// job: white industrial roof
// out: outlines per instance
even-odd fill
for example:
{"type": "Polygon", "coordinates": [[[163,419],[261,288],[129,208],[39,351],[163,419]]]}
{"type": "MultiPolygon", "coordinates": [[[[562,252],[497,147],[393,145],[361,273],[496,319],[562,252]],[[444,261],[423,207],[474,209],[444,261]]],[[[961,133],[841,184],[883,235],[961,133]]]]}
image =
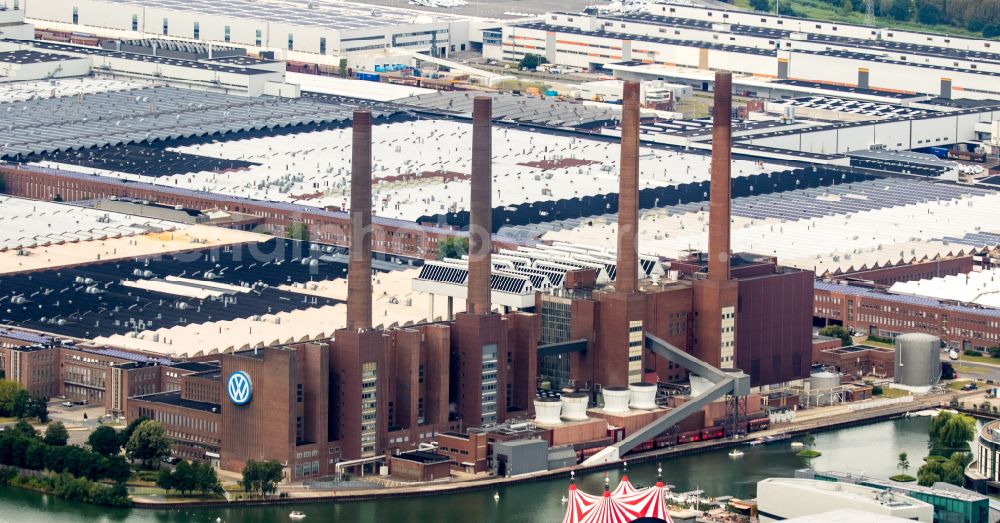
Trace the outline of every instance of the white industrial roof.
{"type": "Polygon", "coordinates": [[[447,21],[458,20],[455,16],[443,14],[430,15],[416,11],[399,8],[347,2],[321,1],[229,0],[222,2],[215,0],[110,0],[116,3],[171,10],[191,12],[247,20],[257,20],[299,26],[316,26],[340,31],[397,25],[432,22],[435,18],[447,21]]]}
{"type": "MultiPolygon", "coordinates": [[[[781,264],[814,271],[819,275],[965,253],[982,246],[979,242],[963,240],[964,235],[987,230],[974,224],[1000,223],[1000,194],[970,190],[964,193],[957,187],[955,195],[895,206],[887,201],[860,211],[843,211],[833,214],[792,219],[773,217],[746,217],[734,213],[732,220],[732,251],[777,256],[781,264]]],[[[640,253],[674,257],[686,249],[708,250],[708,213],[706,209],[673,214],[669,209],[656,209],[644,212],[640,219],[640,253]]],[[[614,244],[617,228],[613,216],[578,223],[572,228],[547,232],[542,239],[596,246],[614,244]]],[[[814,189],[813,207],[821,205],[826,189],[814,189]]],[[[795,201],[786,194],[769,196],[781,202],[782,195],[791,207],[795,201]]],[[[882,184],[886,187],[895,182],[880,180],[867,184],[882,184]]],[[[866,202],[868,196],[856,193],[859,202],[866,202]]],[[[852,200],[849,192],[835,198],[852,200]]],[[[912,192],[920,189],[907,186],[912,192]]]]}
{"type": "Polygon", "coordinates": [[[0,251],[26,249],[41,246],[121,237],[177,229],[177,223],[79,207],[57,203],[0,196],[0,237],[0,251]]]}
{"type": "Polygon", "coordinates": [[[1000,309],[1000,269],[991,269],[986,271],[905,282],[898,282],[892,285],[890,292],[898,294],[904,294],[920,296],[947,301],[956,301],[1000,309]]]}
{"type": "MultiPolygon", "coordinates": [[[[337,305],[309,308],[230,320],[187,324],[127,334],[119,334],[94,339],[95,344],[129,349],[162,355],[187,356],[225,352],[247,348],[276,345],[331,337],[335,331],[346,326],[346,301],[337,305]]],[[[432,321],[440,321],[447,311],[447,295],[434,296],[434,306],[430,305],[432,297],[410,290],[409,282],[418,275],[419,268],[377,274],[373,279],[373,322],[388,328],[432,321]]],[[[347,300],[347,279],[341,278],[280,286],[281,290],[309,296],[347,300]]],[[[466,310],[464,300],[456,298],[453,302],[454,311],[466,310]]],[[[199,285],[204,285],[204,280],[198,280],[199,285]]],[[[179,292],[179,288],[168,293],[179,292]]]]}
{"type": "MultiPolygon", "coordinates": [[[[341,129],[177,147],[173,150],[185,153],[259,163],[246,170],[223,172],[202,172],[154,178],[46,162],[40,164],[72,171],[102,174],[127,179],[257,199],[300,203],[320,207],[348,207],[349,193],[351,129],[341,129]]],[[[465,122],[420,120],[374,126],[373,133],[373,154],[375,215],[408,220],[469,208],[469,183],[467,179],[445,180],[439,170],[467,177],[471,169],[471,124],[465,122]]],[[[614,142],[496,127],[493,146],[494,207],[617,192],[619,145],[614,142]],[[585,160],[591,164],[545,170],[523,164],[546,160],[555,161],[568,159],[585,160]]],[[[642,148],[640,188],[666,186],[709,179],[710,156],[658,149],[642,148]]],[[[733,161],[733,176],[742,176],[776,170],[774,165],[737,160],[733,161]]]]}
{"type": "Polygon", "coordinates": [[[434,90],[424,88],[380,82],[376,82],[292,72],[286,72],[286,83],[301,85],[301,91],[311,92],[379,101],[391,101],[434,92],[434,90]]]}
{"type": "Polygon", "coordinates": [[[69,97],[86,94],[133,90],[151,86],[151,83],[139,81],[89,77],[82,77],[53,80],[4,83],[0,93],[0,103],[4,103],[24,101],[40,98],[69,97]]]}

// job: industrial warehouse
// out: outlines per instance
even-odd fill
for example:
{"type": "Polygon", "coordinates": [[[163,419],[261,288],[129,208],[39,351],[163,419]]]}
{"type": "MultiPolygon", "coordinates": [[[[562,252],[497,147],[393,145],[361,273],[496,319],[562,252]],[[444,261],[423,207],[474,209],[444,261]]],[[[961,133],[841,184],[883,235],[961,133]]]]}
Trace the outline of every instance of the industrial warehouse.
{"type": "MultiPolygon", "coordinates": [[[[100,408],[108,424],[148,418],[163,424],[175,458],[208,463],[222,474],[238,475],[250,461],[278,460],[286,487],[329,491],[544,477],[678,451],[786,441],[800,419],[897,415],[951,386],[947,360],[1000,347],[1000,202],[997,187],[1000,144],[1000,56],[990,41],[676,4],[650,4],[628,13],[609,8],[487,18],[372,4],[112,0],[54,1],[0,9],[0,129],[0,357],[2,375],[41,399],[100,408]],[[548,59],[531,80],[552,81],[551,90],[511,82],[528,53],[548,59]]],[[[664,486],[636,488],[625,477],[602,498],[569,488],[570,521],[613,521],[600,515],[648,504],[649,514],[668,520],[664,486]]],[[[776,520],[810,512],[797,504],[772,502],[792,491],[869,512],[881,505],[875,487],[860,484],[825,490],[812,481],[785,478],[758,483],[776,520]]],[[[996,481],[996,423],[979,428],[976,461],[965,471],[971,487],[987,493],[996,481]]],[[[888,514],[927,519],[933,504],[906,493],[888,514]]]]}

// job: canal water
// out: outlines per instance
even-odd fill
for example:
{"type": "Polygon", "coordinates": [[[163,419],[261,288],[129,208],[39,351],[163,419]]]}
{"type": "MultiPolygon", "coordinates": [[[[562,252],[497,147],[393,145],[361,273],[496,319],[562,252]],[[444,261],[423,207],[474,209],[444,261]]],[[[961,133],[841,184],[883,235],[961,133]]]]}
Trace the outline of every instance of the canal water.
{"type": "MultiPolygon", "coordinates": [[[[391,500],[255,507],[161,510],[116,510],[69,502],[21,489],[0,486],[0,523],[90,523],[94,522],[163,523],[215,522],[216,518],[233,523],[263,523],[289,521],[287,514],[294,509],[307,514],[306,522],[388,523],[397,522],[455,523],[464,522],[544,523],[561,521],[564,511],[561,501],[568,485],[567,477],[468,493],[432,495],[391,500]],[[493,501],[498,491],[501,500],[493,501]]],[[[756,482],[766,477],[791,477],[796,469],[812,466],[815,470],[847,472],[885,478],[897,473],[897,457],[900,452],[908,452],[912,476],[927,455],[929,417],[913,417],[817,434],[814,448],[823,454],[810,462],[796,456],[788,441],[753,447],[743,447],[745,455],[739,458],[728,457],[728,449],[662,460],[664,479],[679,492],[703,489],[706,496],[732,495],[738,497],[755,497],[756,482]]],[[[656,466],[655,462],[629,466],[630,481],[646,486],[656,482],[656,466]]],[[[577,482],[582,489],[595,494],[602,491],[604,472],[578,477],[577,482]]],[[[610,472],[612,489],[616,484],[621,470],[610,472]]]]}

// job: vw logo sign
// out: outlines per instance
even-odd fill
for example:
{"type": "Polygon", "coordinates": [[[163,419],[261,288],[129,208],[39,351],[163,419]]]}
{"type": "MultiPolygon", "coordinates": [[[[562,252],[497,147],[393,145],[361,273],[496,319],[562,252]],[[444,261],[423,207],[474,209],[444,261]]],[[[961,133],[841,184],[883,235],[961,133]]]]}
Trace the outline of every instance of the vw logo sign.
{"type": "Polygon", "coordinates": [[[252,384],[249,376],[245,373],[241,371],[235,371],[229,377],[227,381],[227,390],[228,396],[231,402],[237,405],[244,405],[250,401],[252,393],[252,384]]]}

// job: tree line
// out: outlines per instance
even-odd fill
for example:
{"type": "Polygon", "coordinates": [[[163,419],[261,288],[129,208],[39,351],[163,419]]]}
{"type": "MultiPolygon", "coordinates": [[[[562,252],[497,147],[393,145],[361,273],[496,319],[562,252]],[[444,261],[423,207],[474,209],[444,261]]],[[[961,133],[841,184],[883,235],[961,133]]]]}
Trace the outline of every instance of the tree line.
{"type": "Polygon", "coordinates": [[[128,506],[130,502],[124,483],[131,475],[131,469],[125,459],[119,456],[106,456],[79,446],[67,445],[68,433],[60,421],[50,424],[42,437],[26,420],[21,419],[13,428],[0,432],[0,465],[40,471],[46,470],[54,474],[50,476],[32,477],[18,474],[17,469],[0,467],[0,483],[49,492],[66,499],[120,507],[128,506]],[[113,486],[99,481],[102,480],[114,482],[113,486]]]}
{"type": "Polygon", "coordinates": [[[179,492],[183,495],[187,495],[193,492],[200,492],[202,496],[217,495],[222,494],[223,490],[216,473],[210,464],[204,463],[180,461],[173,470],[167,468],[161,469],[156,481],[157,486],[167,491],[174,490],[179,492]]]}
{"type": "MultiPolygon", "coordinates": [[[[906,22],[916,22],[926,25],[946,25],[961,28],[974,33],[980,33],[986,38],[995,38],[1000,36],[1000,0],[875,0],[873,7],[875,16],[893,21],[906,22]]],[[[855,13],[865,14],[866,10],[865,0],[820,0],[846,16],[855,13]]],[[[804,16],[794,8],[794,0],[783,0],[778,3],[779,13],[786,16],[804,16]]],[[[750,0],[750,6],[756,11],[774,12],[774,0],[750,0]]]]}

